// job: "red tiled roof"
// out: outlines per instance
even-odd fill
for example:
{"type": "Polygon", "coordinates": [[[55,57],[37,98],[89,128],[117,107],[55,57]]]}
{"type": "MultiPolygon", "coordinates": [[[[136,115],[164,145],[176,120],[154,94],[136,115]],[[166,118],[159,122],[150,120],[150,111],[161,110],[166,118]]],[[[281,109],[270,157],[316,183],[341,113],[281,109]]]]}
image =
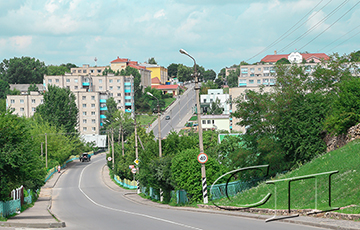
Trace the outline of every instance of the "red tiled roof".
{"type": "Polygon", "coordinates": [[[151,79],[151,84],[160,84],[161,83],[158,77],[155,77],[151,79]]]}
{"type": "Polygon", "coordinates": [[[136,65],[130,64],[127,65],[133,68],[140,69],[147,69],[143,66],[136,65]]]}
{"type": "Polygon", "coordinates": [[[277,55],[267,55],[262,59],[260,60],[263,62],[267,63],[272,62],[276,62],[281,59],[284,58],[286,58],[287,59],[289,55],[290,54],[281,54],[277,55]]]}
{"type": "MultiPolygon", "coordinates": [[[[277,55],[267,55],[260,61],[267,63],[271,62],[274,63],[283,58],[289,59],[288,58],[289,54],[281,54],[277,55]]],[[[324,53],[303,53],[305,54],[301,54],[304,59],[307,60],[312,57],[315,58],[327,60],[329,60],[329,56],[324,53]]]]}
{"type": "Polygon", "coordinates": [[[171,90],[178,89],[179,87],[179,85],[153,85],[150,87],[155,88],[161,90],[171,90]]]}
{"type": "Polygon", "coordinates": [[[116,57],[118,58],[110,62],[113,63],[122,63],[130,61],[130,60],[126,58],[122,58],[116,57]]]}

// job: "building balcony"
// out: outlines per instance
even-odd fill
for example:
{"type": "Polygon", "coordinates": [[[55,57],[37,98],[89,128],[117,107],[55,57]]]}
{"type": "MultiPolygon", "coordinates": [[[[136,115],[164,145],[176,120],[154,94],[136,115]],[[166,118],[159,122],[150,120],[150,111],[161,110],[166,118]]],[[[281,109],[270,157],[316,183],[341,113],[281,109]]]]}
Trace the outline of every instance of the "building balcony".
{"type": "Polygon", "coordinates": [[[127,86],[131,86],[131,82],[124,82],[124,85],[127,86]]]}
{"type": "Polygon", "coordinates": [[[131,89],[125,89],[125,93],[131,93],[131,89]]]}
{"type": "Polygon", "coordinates": [[[125,100],[131,100],[133,98],[130,96],[125,96],[125,100]]]}
{"type": "Polygon", "coordinates": [[[125,109],[125,112],[131,113],[133,111],[130,109],[125,109]]]}
{"type": "Polygon", "coordinates": [[[101,120],[102,119],[106,119],[106,116],[104,115],[100,115],[101,120]]]}
{"type": "Polygon", "coordinates": [[[83,82],[82,85],[87,87],[91,85],[90,84],[89,82],[83,82]]]}
{"type": "Polygon", "coordinates": [[[102,107],[101,106],[100,111],[103,111],[108,110],[107,107],[102,107]]]}
{"type": "Polygon", "coordinates": [[[125,106],[131,106],[133,104],[131,102],[127,102],[126,101],[125,106]]]}
{"type": "Polygon", "coordinates": [[[100,99],[100,103],[106,103],[106,99],[100,99]]]}

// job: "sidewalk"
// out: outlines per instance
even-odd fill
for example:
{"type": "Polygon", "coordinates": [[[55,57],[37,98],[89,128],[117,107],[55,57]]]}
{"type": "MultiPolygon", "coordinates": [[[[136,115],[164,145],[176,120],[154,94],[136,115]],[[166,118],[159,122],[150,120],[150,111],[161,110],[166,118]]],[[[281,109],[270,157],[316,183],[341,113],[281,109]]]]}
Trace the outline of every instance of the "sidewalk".
{"type": "Polygon", "coordinates": [[[9,219],[5,222],[0,222],[0,227],[10,227],[33,228],[61,228],[66,226],[64,222],[58,221],[54,218],[55,216],[51,213],[52,197],[52,189],[56,184],[61,175],[67,170],[62,168],[61,173],[54,173],[52,177],[47,181],[40,191],[40,194],[38,198],[33,207],[29,208],[23,212],[9,219]]]}

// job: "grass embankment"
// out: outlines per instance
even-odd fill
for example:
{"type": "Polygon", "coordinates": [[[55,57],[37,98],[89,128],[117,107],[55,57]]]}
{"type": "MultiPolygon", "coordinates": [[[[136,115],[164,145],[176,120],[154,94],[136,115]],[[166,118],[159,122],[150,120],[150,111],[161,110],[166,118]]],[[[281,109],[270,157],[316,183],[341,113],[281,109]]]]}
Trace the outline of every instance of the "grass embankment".
{"type": "MultiPolygon", "coordinates": [[[[293,171],[272,178],[269,180],[276,180],[338,170],[340,172],[331,176],[331,207],[345,207],[351,205],[356,205],[354,206],[337,211],[343,213],[356,214],[360,213],[360,146],[360,140],[355,140],[343,147],[318,157],[317,158],[293,171]]],[[[240,205],[252,204],[258,202],[268,193],[272,194],[269,200],[257,208],[266,208],[275,209],[275,204],[274,185],[263,182],[257,186],[231,198],[231,201],[224,198],[214,202],[218,205],[242,207],[240,205]]],[[[315,209],[315,179],[307,179],[294,182],[291,182],[291,209],[315,209]]],[[[328,179],[323,176],[317,179],[317,210],[323,210],[328,208],[328,179]]],[[[277,204],[276,209],[287,209],[288,192],[287,183],[282,183],[276,186],[276,195],[277,204]]]]}
{"type": "Polygon", "coordinates": [[[146,115],[138,115],[136,116],[137,122],[141,124],[142,125],[148,125],[154,122],[157,117],[157,115],[150,115],[144,114],[146,115]]]}

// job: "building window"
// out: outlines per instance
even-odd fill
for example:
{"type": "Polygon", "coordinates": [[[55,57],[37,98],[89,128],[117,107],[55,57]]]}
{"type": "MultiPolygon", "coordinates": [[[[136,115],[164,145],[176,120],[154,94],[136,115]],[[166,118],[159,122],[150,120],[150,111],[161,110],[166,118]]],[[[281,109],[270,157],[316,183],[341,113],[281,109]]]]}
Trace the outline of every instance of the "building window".
{"type": "Polygon", "coordinates": [[[113,79],[109,79],[109,83],[113,83],[113,79]]]}
{"type": "Polygon", "coordinates": [[[87,114],[87,112],[83,112],[83,115],[86,116],[87,114]]]}
{"type": "Polygon", "coordinates": [[[82,96],[82,100],[86,100],[86,96],[82,96]]]}
{"type": "Polygon", "coordinates": [[[254,80],[249,80],[249,84],[254,84],[254,80]]]}
{"type": "Polygon", "coordinates": [[[96,131],[96,127],[92,127],[92,131],[96,131]]]}
{"type": "Polygon", "coordinates": [[[43,99],[41,99],[41,103],[43,103],[43,99]]]}
{"type": "Polygon", "coordinates": [[[94,73],[94,70],[90,70],[90,73],[94,73]]]}
{"type": "Polygon", "coordinates": [[[96,120],[94,119],[92,119],[92,123],[96,123],[96,120]]]}
{"type": "Polygon", "coordinates": [[[59,79],[55,79],[55,82],[58,83],[59,83],[59,79]]]}
{"type": "Polygon", "coordinates": [[[204,99],[204,103],[206,103],[207,99],[204,99]]]}
{"type": "Polygon", "coordinates": [[[102,79],[99,79],[99,83],[102,83],[102,79]]]}
{"type": "Polygon", "coordinates": [[[120,83],[120,79],[117,79],[117,83],[120,83]]]}
{"type": "Polygon", "coordinates": [[[112,90],[113,90],[113,86],[110,86],[109,89],[112,90]]]}
{"type": "Polygon", "coordinates": [[[214,124],[214,120],[212,120],[212,124],[214,124]]]}
{"type": "Polygon", "coordinates": [[[87,131],[87,127],[83,127],[83,131],[87,131]]]}
{"type": "Polygon", "coordinates": [[[83,119],[83,123],[87,123],[87,120],[85,119],[83,119]]]}
{"type": "Polygon", "coordinates": [[[32,103],[35,104],[36,102],[36,100],[34,99],[32,99],[32,103]]]}
{"type": "Polygon", "coordinates": [[[104,88],[101,86],[99,86],[99,90],[102,90],[104,88]]]}
{"type": "Polygon", "coordinates": [[[82,107],[85,108],[86,108],[86,104],[83,104],[82,107]]]}
{"type": "Polygon", "coordinates": [[[257,84],[261,84],[261,80],[257,80],[257,84]]]}
{"type": "Polygon", "coordinates": [[[269,67],[264,67],[264,71],[270,70],[269,69],[269,67]]]}
{"type": "Polygon", "coordinates": [[[95,115],[95,112],[93,111],[92,110],[91,115],[95,115]]]}
{"type": "Polygon", "coordinates": [[[110,96],[113,97],[113,93],[110,93],[110,96]]]}
{"type": "Polygon", "coordinates": [[[77,83],[78,83],[78,79],[74,79],[74,82],[77,83]]]}
{"type": "Polygon", "coordinates": [[[121,100],[118,100],[117,103],[121,103],[121,100]]]}
{"type": "Polygon", "coordinates": [[[76,73],[76,70],[73,70],[72,73],[76,73]]]}
{"type": "Polygon", "coordinates": [[[70,86],[66,86],[66,88],[70,90],[70,86]]]}
{"type": "Polygon", "coordinates": [[[34,107],[32,107],[32,112],[35,112],[36,110],[36,108],[34,107]]]}
{"type": "Polygon", "coordinates": [[[48,83],[52,83],[52,79],[48,79],[48,83]]]}
{"type": "Polygon", "coordinates": [[[211,120],[207,120],[207,124],[211,124],[211,120]]]}
{"type": "Polygon", "coordinates": [[[78,73],[81,73],[81,70],[78,70],[78,73]]]}
{"type": "Polygon", "coordinates": [[[206,124],[206,120],[202,120],[202,124],[206,124]]]}
{"type": "Polygon", "coordinates": [[[19,109],[21,110],[19,111],[22,111],[23,113],[24,109],[23,107],[19,109]]]}
{"type": "Polygon", "coordinates": [[[91,96],[91,100],[95,100],[95,96],[91,96]]]}
{"type": "Polygon", "coordinates": [[[86,70],[83,70],[83,73],[86,73],[86,70]]]}
{"type": "Polygon", "coordinates": [[[210,99],[210,102],[213,102],[213,99],[210,99]]]}
{"type": "Polygon", "coordinates": [[[261,71],[261,68],[258,68],[258,71],[261,71]]]}
{"type": "Polygon", "coordinates": [[[67,81],[69,84],[70,80],[71,79],[66,79],[66,83],[67,81]]]}
{"type": "Polygon", "coordinates": [[[98,69],[97,72],[100,73],[101,73],[101,69],[98,69]]]}
{"type": "Polygon", "coordinates": [[[15,102],[15,100],[13,99],[11,99],[11,104],[14,104],[15,102]]]}
{"type": "Polygon", "coordinates": [[[121,96],[121,93],[118,93],[117,96],[121,96]]]}
{"type": "Polygon", "coordinates": [[[22,99],[20,99],[20,103],[23,104],[24,104],[24,100],[22,99]]]}
{"type": "Polygon", "coordinates": [[[95,108],[95,104],[91,104],[91,107],[94,108],[95,108]]]}
{"type": "Polygon", "coordinates": [[[120,86],[119,87],[118,85],[117,90],[120,90],[120,86]]]}
{"type": "Polygon", "coordinates": [[[78,86],[74,86],[75,91],[77,88],[78,90],[78,86]]]}

